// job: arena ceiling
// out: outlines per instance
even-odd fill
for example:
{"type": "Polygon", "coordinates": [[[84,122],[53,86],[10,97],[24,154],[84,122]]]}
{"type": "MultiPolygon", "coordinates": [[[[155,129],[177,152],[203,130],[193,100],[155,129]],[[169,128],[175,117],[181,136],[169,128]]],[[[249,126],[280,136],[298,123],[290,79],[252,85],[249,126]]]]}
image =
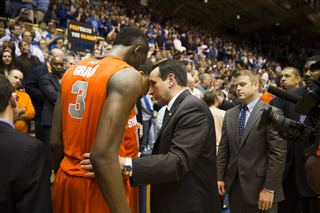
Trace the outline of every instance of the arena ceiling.
{"type": "Polygon", "coordinates": [[[149,0],[149,3],[163,7],[173,14],[179,14],[195,21],[198,21],[215,28],[225,27],[229,29],[235,29],[242,32],[251,32],[256,30],[276,27],[318,31],[319,29],[319,16],[320,0],[149,0]]]}

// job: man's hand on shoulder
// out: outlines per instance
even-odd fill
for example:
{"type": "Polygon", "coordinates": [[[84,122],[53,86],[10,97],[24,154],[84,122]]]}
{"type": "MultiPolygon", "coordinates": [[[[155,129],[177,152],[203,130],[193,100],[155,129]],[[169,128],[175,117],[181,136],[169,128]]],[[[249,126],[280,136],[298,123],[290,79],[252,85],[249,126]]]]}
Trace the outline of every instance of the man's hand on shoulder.
{"type": "Polygon", "coordinates": [[[272,206],[273,201],[274,197],[274,193],[269,192],[263,189],[259,194],[258,208],[262,210],[267,210],[271,208],[272,206]]]}

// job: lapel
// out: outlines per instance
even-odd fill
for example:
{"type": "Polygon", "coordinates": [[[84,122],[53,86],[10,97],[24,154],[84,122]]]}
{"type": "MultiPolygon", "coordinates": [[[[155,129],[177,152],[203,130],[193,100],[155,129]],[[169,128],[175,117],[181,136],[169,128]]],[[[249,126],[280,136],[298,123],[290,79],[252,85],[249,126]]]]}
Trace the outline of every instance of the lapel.
{"type": "Polygon", "coordinates": [[[240,145],[239,149],[242,146],[246,139],[258,120],[260,119],[262,112],[262,111],[264,108],[264,102],[259,99],[257,103],[253,109],[253,111],[252,111],[245,127],[241,142],[240,141],[240,145]]]}
{"type": "Polygon", "coordinates": [[[51,79],[53,83],[53,85],[56,91],[59,91],[60,85],[59,81],[56,76],[55,76],[53,72],[49,73],[51,79]]]}
{"type": "Polygon", "coordinates": [[[159,139],[164,129],[167,125],[171,119],[174,114],[177,110],[180,104],[184,99],[187,95],[191,95],[191,94],[187,88],[186,90],[181,93],[177,98],[173,104],[168,114],[163,122],[162,126],[158,134],[157,139],[155,143],[155,149],[157,145],[158,146],[160,140],[159,139]]]}

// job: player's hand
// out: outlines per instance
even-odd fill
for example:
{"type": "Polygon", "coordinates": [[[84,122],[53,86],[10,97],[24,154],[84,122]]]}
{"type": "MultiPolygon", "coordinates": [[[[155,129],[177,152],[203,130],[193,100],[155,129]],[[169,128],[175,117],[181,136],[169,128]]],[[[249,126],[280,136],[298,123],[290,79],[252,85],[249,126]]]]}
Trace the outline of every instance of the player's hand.
{"type": "Polygon", "coordinates": [[[218,181],[218,187],[219,195],[224,195],[225,193],[225,182],[223,181],[218,181]]]}
{"type": "Polygon", "coordinates": [[[153,118],[157,118],[158,112],[156,111],[154,111],[153,118]]]}
{"type": "Polygon", "coordinates": [[[143,125],[138,122],[137,123],[137,128],[139,132],[139,137],[141,138],[143,135],[143,125]]]}
{"type": "Polygon", "coordinates": [[[272,207],[272,203],[274,198],[274,193],[269,192],[263,189],[259,194],[258,208],[261,210],[267,210],[271,208],[272,207]]]}
{"type": "Polygon", "coordinates": [[[81,156],[85,159],[81,161],[80,162],[81,168],[85,170],[87,170],[90,172],[85,173],[86,176],[91,178],[95,177],[95,174],[94,174],[92,165],[90,159],[90,153],[85,153],[81,156]]]}
{"type": "Polygon", "coordinates": [[[122,157],[118,155],[118,157],[121,170],[124,165],[125,165],[126,159],[125,157],[122,157]]]}

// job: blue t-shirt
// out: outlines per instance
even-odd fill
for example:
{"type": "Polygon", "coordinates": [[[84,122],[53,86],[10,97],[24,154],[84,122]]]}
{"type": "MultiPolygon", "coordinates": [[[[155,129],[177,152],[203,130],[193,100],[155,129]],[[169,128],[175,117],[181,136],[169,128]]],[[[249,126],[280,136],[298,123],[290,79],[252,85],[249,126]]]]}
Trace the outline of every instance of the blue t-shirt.
{"type": "Polygon", "coordinates": [[[155,35],[155,32],[152,30],[148,30],[146,33],[148,40],[150,44],[155,44],[155,42],[154,38],[150,38],[149,39],[148,34],[155,35]]]}
{"type": "Polygon", "coordinates": [[[98,35],[104,37],[104,31],[103,29],[100,31],[99,32],[99,28],[102,28],[105,26],[99,21],[98,21],[95,19],[91,17],[89,17],[89,24],[95,27],[96,28],[96,32],[97,32],[100,34],[98,35]]]}
{"type": "MultiPolygon", "coordinates": [[[[56,46],[53,42],[52,44],[48,46],[48,51],[52,51],[50,50],[56,48],[56,46]]],[[[49,38],[51,40],[53,37],[51,33],[47,35],[46,38],[49,38]]],[[[61,35],[58,34],[58,38],[61,38],[62,39],[61,35]]]]}
{"type": "Polygon", "coordinates": [[[60,22],[61,28],[66,29],[67,29],[67,21],[68,19],[72,20],[75,20],[74,16],[70,16],[67,11],[68,10],[64,9],[60,11],[59,16],[61,21],[60,22]],[[65,19],[66,17],[67,19],[65,19]],[[66,20],[63,20],[64,19],[66,20]]]}

